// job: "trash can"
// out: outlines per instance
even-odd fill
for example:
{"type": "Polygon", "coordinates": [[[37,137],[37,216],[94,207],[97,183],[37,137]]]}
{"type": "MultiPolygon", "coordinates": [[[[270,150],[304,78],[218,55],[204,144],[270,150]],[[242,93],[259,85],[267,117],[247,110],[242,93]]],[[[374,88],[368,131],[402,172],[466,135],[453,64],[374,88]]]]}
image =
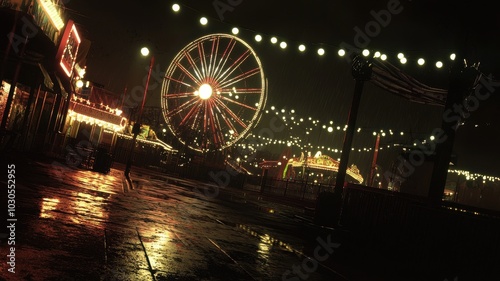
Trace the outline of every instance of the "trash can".
{"type": "Polygon", "coordinates": [[[108,153],[107,149],[102,148],[98,148],[96,151],[94,163],[93,168],[94,171],[106,174],[110,172],[110,170],[112,162],[112,157],[110,153],[108,153]]]}

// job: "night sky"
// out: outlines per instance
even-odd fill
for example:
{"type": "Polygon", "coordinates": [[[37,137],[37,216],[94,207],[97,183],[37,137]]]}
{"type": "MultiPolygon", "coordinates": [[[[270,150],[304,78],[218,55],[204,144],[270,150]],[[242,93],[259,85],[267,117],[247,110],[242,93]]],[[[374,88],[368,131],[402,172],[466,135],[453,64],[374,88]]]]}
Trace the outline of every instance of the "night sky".
{"type": "MultiPolygon", "coordinates": [[[[363,30],[384,10],[398,10],[384,21],[376,35],[365,37],[366,48],[387,54],[390,62],[428,86],[446,89],[449,83],[450,54],[462,50],[471,63],[480,62],[479,70],[496,81],[500,75],[500,22],[488,1],[380,1],[263,1],[259,0],[177,1],[181,6],[180,13],[174,13],[171,8],[173,1],[121,1],[71,0],[66,4],[68,14],[77,24],[84,36],[92,42],[87,63],[87,79],[101,84],[118,95],[142,83],[147,73],[148,60],[140,57],[139,51],[142,46],[148,46],[154,52],[159,69],[165,70],[178,52],[191,41],[210,33],[229,33],[234,26],[241,28],[238,36],[250,44],[260,58],[269,83],[267,109],[273,105],[278,109],[295,109],[297,116],[310,117],[328,125],[330,120],[337,126],[343,127],[347,121],[354,85],[349,62],[335,54],[343,42],[356,47],[361,42],[357,30],[363,30]],[[233,9],[218,15],[214,3],[234,3],[233,9]],[[284,51],[269,41],[271,35],[287,42],[288,46],[284,51]],[[398,52],[404,52],[409,62],[403,66],[394,58],[398,52]],[[208,26],[201,26],[198,19],[205,15],[209,20],[208,26]],[[420,57],[426,58],[425,66],[418,66],[414,60],[420,57]],[[296,48],[299,43],[305,44],[308,49],[302,54],[296,48]],[[320,57],[315,53],[318,47],[324,48],[327,55],[320,57]],[[441,59],[446,66],[438,70],[433,63],[441,59]],[[253,39],[256,32],[263,36],[263,42],[257,42],[253,39]]],[[[368,82],[364,89],[357,126],[363,130],[355,136],[353,148],[374,147],[375,138],[371,133],[376,130],[406,132],[405,137],[382,138],[381,144],[405,143],[410,145],[414,140],[430,135],[433,129],[441,126],[443,111],[442,107],[413,103],[379,88],[368,82]]],[[[500,124],[497,110],[500,106],[499,94],[495,92],[464,120],[464,124],[457,132],[457,138],[454,151],[458,158],[458,168],[500,177],[498,161],[500,154],[500,124]]],[[[308,141],[315,145],[342,148],[343,130],[330,134],[318,128],[308,141]]],[[[357,163],[364,175],[368,172],[372,154],[368,152],[350,154],[350,163],[357,163]]],[[[160,82],[152,79],[146,105],[160,106],[160,82]]],[[[379,152],[380,165],[387,170],[400,150],[393,148],[379,152]]],[[[276,135],[276,139],[287,139],[290,135],[306,137],[295,128],[293,132],[287,130],[276,135]]],[[[265,115],[258,128],[265,127],[269,116],[265,115]]],[[[279,151],[287,147],[275,145],[268,147],[279,151]]],[[[341,155],[324,152],[336,158],[341,155]]]]}

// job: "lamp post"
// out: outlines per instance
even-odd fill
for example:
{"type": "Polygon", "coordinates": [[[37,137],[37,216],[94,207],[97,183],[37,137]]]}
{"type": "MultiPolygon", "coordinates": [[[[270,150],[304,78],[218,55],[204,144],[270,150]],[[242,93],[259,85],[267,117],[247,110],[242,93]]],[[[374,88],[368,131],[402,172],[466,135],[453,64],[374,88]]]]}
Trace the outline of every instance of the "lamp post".
{"type": "MultiPolygon", "coordinates": [[[[149,82],[155,58],[153,54],[151,57],[149,69],[145,87],[142,101],[137,118],[136,122],[134,124],[132,129],[133,137],[132,141],[131,146],[127,160],[126,167],[124,173],[128,180],[131,166],[132,158],[134,151],[135,146],[137,137],[140,132],[141,123],[142,119],[142,115],[144,107],[148,89],[149,82]]],[[[144,56],[149,56],[149,50],[145,47],[141,49],[141,54],[144,56]]]]}

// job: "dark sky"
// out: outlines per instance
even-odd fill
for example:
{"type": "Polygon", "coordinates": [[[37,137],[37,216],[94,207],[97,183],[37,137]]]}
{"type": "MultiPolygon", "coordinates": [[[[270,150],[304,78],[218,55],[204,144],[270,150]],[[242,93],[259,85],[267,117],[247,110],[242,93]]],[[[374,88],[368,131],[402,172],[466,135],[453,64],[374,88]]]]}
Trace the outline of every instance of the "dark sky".
{"type": "MultiPolygon", "coordinates": [[[[238,4],[220,16],[214,6],[215,1],[177,1],[182,7],[180,13],[171,12],[172,1],[84,1],[72,0],[67,3],[68,13],[75,21],[86,38],[93,41],[87,64],[87,78],[102,84],[108,89],[119,94],[143,83],[149,61],[139,57],[139,47],[147,45],[154,51],[159,69],[166,69],[176,54],[191,41],[211,33],[229,33],[233,25],[240,28],[240,37],[251,45],[261,60],[269,83],[268,107],[295,109],[300,116],[311,116],[325,123],[332,119],[337,125],[346,123],[354,86],[349,63],[335,54],[342,43],[359,47],[359,30],[364,30],[375,20],[376,14],[381,15],[390,9],[399,11],[387,18],[375,35],[366,37],[364,42],[368,48],[386,53],[395,65],[425,84],[446,89],[448,85],[449,54],[461,50],[471,62],[480,62],[480,71],[496,80],[500,73],[500,23],[494,8],[487,1],[394,1],[380,0],[302,1],[222,0],[218,2],[238,4]],[[399,52],[404,52],[410,62],[422,56],[428,63],[423,68],[413,62],[402,66],[394,57],[399,52]],[[269,43],[270,35],[288,42],[287,50],[283,50],[269,43]],[[322,46],[328,52],[321,58],[312,50],[322,46]],[[309,47],[305,53],[299,53],[295,47],[300,42],[309,47]],[[201,26],[198,20],[201,15],[209,18],[208,26],[201,26]],[[444,69],[435,69],[433,62],[441,59],[445,64],[444,69]],[[253,38],[256,33],[262,34],[264,41],[257,44],[253,38]]],[[[356,136],[354,146],[363,148],[373,146],[375,138],[370,133],[377,129],[413,132],[402,139],[383,139],[381,143],[402,142],[410,143],[441,125],[443,108],[412,103],[367,83],[362,98],[358,123],[368,134],[356,136]]],[[[500,106],[500,98],[495,92],[466,119],[463,127],[458,130],[455,150],[460,168],[500,176],[500,170],[497,160],[500,156],[500,124],[497,110],[500,106]]],[[[323,132],[314,143],[341,148],[343,132],[337,132],[330,140],[323,132]]],[[[160,106],[160,83],[153,81],[147,100],[148,105],[160,106]]],[[[360,163],[361,170],[366,170],[371,160],[371,153],[351,153],[351,162],[360,163]]],[[[398,151],[379,153],[386,169],[398,151]]],[[[288,138],[285,134],[276,138],[288,138]]],[[[265,126],[265,117],[261,126],[265,126]]]]}

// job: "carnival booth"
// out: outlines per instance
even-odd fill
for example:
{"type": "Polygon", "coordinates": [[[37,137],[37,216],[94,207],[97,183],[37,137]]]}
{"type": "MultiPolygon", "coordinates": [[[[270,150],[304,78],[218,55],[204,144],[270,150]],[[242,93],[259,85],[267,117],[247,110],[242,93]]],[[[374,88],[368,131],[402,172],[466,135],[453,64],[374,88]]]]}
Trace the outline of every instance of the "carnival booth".
{"type": "Polygon", "coordinates": [[[88,141],[94,147],[103,147],[109,149],[114,146],[118,132],[123,132],[126,127],[128,122],[126,118],[121,116],[122,112],[120,109],[110,107],[106,105],[92,103],[88,100],[74,96],[73,96],[70,102],[67,119],[66,130],[66,134],[65,135],[67,139],[73,139],[77,141],[88,141]]]}
{"type": "MultiPolygon", "coordinates": [[[[315,182],[327,184],[333,183],[339,168],[340,162],[327,155],[322,155],[319,153],[312,157],[311,156],[305,157],[302,153],[301,157],[293,158],[289,159],[283,171],[283,179],[307,179],[315,182]]],[[[347,176],[346,181],[354,183],[361,184],[364,180],[357,166],[354,164],[348,167],[346,172],[347,176]]]]}

